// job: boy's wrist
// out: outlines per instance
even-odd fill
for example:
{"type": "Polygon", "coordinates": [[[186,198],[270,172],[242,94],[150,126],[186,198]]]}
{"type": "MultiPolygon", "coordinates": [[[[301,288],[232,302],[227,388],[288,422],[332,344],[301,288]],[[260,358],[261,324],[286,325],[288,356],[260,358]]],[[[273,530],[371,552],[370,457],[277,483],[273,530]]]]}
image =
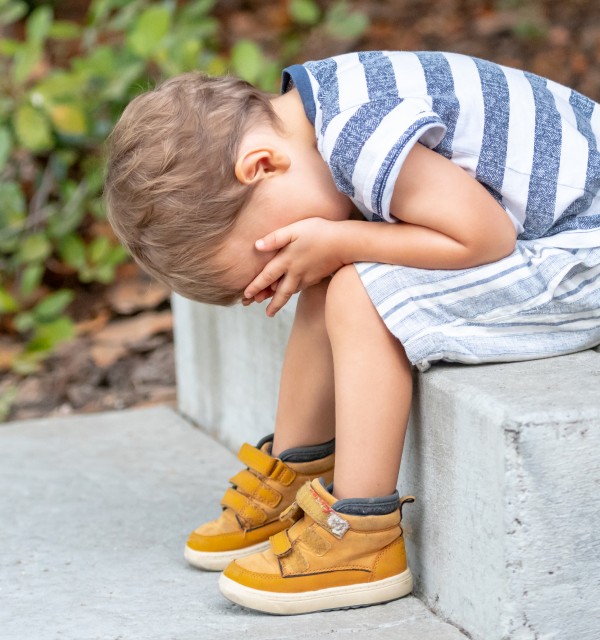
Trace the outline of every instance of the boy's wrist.
{"type": "Polygon", "coordinates": [[[359,244],[361,240],[361,232],[364,230],[363,225],[368,221],[350,220],[344,220],[339,223],[340,227],[339,231],[336,235],[337,249],[337,254],[341,262],[345,265],[360,261],[359,244]]]}

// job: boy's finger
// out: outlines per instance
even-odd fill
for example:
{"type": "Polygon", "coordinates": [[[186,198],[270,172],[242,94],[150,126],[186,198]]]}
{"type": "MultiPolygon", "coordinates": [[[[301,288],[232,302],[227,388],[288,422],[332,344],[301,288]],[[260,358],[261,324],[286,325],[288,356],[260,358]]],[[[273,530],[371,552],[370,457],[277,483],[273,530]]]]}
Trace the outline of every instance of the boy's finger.
{"type": "Polygon", "coordinates": [[[245,289],[244,294],[246,298],[251,298],[258,294],[259,292],[272,286],[284,273],[282,270],[275,265],[272,265],[272,261],[270,261],[263,270],[245,289]]]}
{"type": "Polygon", "coordinates": [[[289,244],[292,240],[292,232],[287,228],[287,226],[270,233],[264,237],[256,241],[255,246],[259,251],[274,251],[282,248],[289,244]]]}
{"type": "Polygon", "coordinates": [[[269,289],[265,289],[254,296],[254,300],[258,303],[262,303],[265,300],[273,295],[273,292],[269,289]]]}
{"type": "Polygon", "coordinates": [[[266,312],[269,317],[273,317],[289,300],[293,294],[297,291],[298,282],[289,281],[289,278],[285,278],[279,285],[274,295],[272,300],[267,307],[266,312]]]}

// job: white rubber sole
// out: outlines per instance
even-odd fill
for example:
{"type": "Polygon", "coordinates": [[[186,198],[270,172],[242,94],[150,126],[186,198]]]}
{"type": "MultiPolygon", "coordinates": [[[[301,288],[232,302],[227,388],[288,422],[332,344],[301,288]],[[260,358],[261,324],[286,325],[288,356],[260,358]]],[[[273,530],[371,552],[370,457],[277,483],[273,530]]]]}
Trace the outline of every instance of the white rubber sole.
{"type": "Polygon", "coordinates": [[[219,587],[223,595],[231,601],[247,608],[276,615],[292,615],[326,610],[358,607],[387,602],[408,595],[413,589],[411,570],[407,568],[403,573],[374,582],[347,586],[335,587],[312,591],[296,593],[277,593],[254,589],[240,584],[221,574],[219,581],[219,587]]]}
{"type": "Polygon", "coordinates": [[[210,571],[221,571],[225,569],[231,561],[268,549],[270,545],[269,540],[246,548],[231,551],[219,552],[202,552],[192,549],[186,545],[184,551],[184,556],[188,563],[197,568],[210,571]]]}

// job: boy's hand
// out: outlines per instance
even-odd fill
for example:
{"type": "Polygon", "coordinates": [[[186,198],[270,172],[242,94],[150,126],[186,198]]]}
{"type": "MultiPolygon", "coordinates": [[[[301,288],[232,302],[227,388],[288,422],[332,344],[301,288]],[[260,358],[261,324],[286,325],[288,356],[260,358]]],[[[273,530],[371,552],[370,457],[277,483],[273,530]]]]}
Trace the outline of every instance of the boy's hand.
{"type": "Polygon", "coordinates": [[[251,298],[242,298],[242,306],[249,306],[254,302],[261,303],[268,298],[272,297],[274,294],[276,289],[277,283],[273,283],[273,284],[259,292],[251,298]]]}
{"type": "Polygon", "coordinates": [[[266,312],[269,317],[273,317],[288,301],[293,294],[319,282],[339,269],[345,264],[340,257],[339,236],[335,226],[338,222],[313,217],[300,221],[279,229],[256,241],[255,245],[258,251],[270,252],[279,251],[266,265],[260,274],[249,284],[244,293],[247,299],[252,299],[264,290],[270,287],[274,292],[272,301],[268,305],[266,312]]]}

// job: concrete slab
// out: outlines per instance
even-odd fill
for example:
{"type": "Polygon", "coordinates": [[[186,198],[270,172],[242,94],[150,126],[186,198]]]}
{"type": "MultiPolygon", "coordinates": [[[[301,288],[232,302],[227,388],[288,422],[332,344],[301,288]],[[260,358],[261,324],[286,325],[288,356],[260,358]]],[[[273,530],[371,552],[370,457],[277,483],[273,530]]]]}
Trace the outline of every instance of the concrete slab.
{"type": "Polygon", "coordinates": [[[167,407],[13,423],[0,425],[0,634],[2,640],[168,640],[239,638],[269,640],[359,637],[363,640],[458,640],[466,638],[456,628],[439,620],[417,599],[409,597],[395,603],[364,609],[282,618],[251,613],[224,600],[217,591],[217,574],[197,571],[186,565],[181,554],[188,530],[218,513],[218,502],[228,478],[239,468],[233,455],[167,407]]]}
{"type": "MultiPolygon", "coordinates": [[[[598,458],[600,439],[600,348],[575,354],[530,362],[474,366],[438,365],[416,378],[412,417],[400,472],[399,491],[417,496],[417,502],[406,510],[405,529],[417,595],[435,612],[467,632],[474,640],[598,640],[600,625],[600,521],[596,498],[600,481],[598,458]]],[[[273,429],[279,374],[294,308],[286,306],[274,319],[265,318],[263,306],[219,308],[195,303],[174,295],[178,407],[184,416],[209,429],[232,450],[245,440],[256,440],[273,429]]]]}

